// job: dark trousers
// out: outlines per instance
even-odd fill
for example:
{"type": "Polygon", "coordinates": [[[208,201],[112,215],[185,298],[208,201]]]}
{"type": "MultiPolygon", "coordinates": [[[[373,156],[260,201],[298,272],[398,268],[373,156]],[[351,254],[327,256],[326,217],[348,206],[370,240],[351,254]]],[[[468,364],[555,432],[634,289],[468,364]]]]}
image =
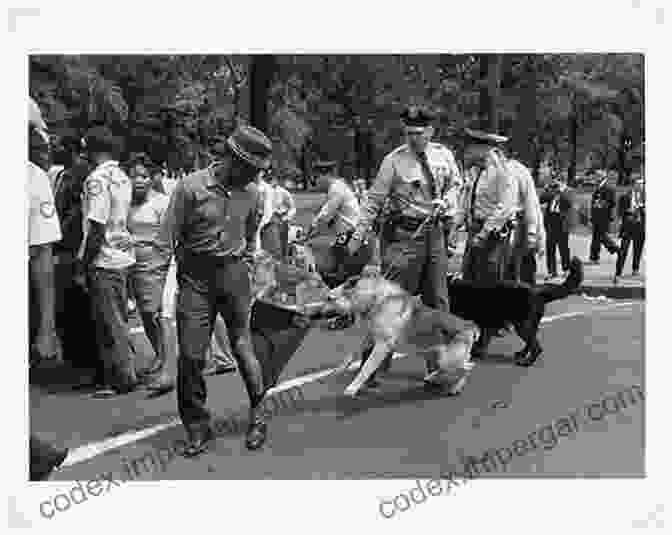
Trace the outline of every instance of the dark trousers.
{"type": "Polygon", "coordinates": [[[97,268],[91,268],[88,273],[88,282],[89,292],[95,325],[95,329],[100,359],[98,378],[105,385],[122,391],[132,388],[137,382],[129,334],[127,308],[127,270],[117,270],[97,268]]]}
{"type": "Polygon", "coordinates": [[[621,243],[617,261],[616,272],[617,276],[621,277],[631,242],[633,243],[633,248],[632,267],[633,271],[639,271],[640,263],[645,241],[645,226],[641,223],[626,223],[623,227],[621,235],[621,243]]]}
{"type": "Polygon", "coordinates": [[[463,261],[463,276],[465,280],[469,280],[484,284],[493,284],[504,279],[511,257],[509,240],[491,237],[475,247],[471,242],[472,234],[469,238],[463,261]]]}
{"type": "MultiPolygon", "coordinates": [[[[410,240],[412,233],[398,230],[396,235],[407,239],[385,244],[384,250],[383,273],[387,273],[386,278],[398,284],[412,295],[421,295],[423,301],[427,306],[448,312],[448,296],[446,275],[449,262],[445,246],[446,242],[443,226],[435,226],[421,234],[418,238],[410,240]]],[[[366,340],[363,346],[362,365],[368,358],[373,348],[373,340],[366,340]]],[[[388,368],[391,361],[392,353],[390,353],[383,364],[383,368],[388,368]]],[[[428,364],[428,373],[434,371],[428,364]]]]}
{"type": "Polygon", "coordinates": [[[602,244],[611,254],[616,252],[620,249],[613,239],[609,234],[610,226],[610,222],[607,220],[597,220],[592,223],[593,226],[592,239],[590,247],[590,261],[599,261],[602,244]]]}
{"type": "Polygon", "coordinates": [[[558,222],[549,221],[546,227],[547,238],[546,249],[546,253],[547,269],[549,274],[557,274],[557,265],[556,250],[559,249],[561,260],[561,264],[563,271],[569,270],[570,260],[569,237],[568,230],[563,229],[561,224],[558,222]]]}
{"type": "Polygon", "coordinates": [[[62,258],[54,267],[56,301],[55,312],[57,332],[61,340],[64,360],[76,367],[87,368],[93,368],[99,366],[98,348],[96,337],[96,326],[92,311],[91,301],[88,293],[74,282],[73,262],[62,258]]]}
{"type": "Polygon", "coordinates": [[[178,363],[178,410],[184,426],[190,434],[201,432],[210,422],[210,414],[206,408],[207,393],[206,384],[202,373],[206,363],[206,357],[210,343],[216,315],[220,314],[226,325],[233,355],[236,360],[247,390],[251,406],[256,407],[263,396],[264,386],[261,368],[253,349],[250,330],[251,287],[248,268],[242,261],[235,259],[220,260],[191,258],[178,262],[177,332],[179,352],[178,363]]]}

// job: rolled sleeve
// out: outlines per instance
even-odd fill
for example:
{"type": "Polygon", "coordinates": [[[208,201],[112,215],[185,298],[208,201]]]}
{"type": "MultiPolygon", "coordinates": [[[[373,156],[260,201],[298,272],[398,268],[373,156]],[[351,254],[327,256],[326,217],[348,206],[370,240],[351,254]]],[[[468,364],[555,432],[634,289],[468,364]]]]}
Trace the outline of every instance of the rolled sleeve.
{"type": "Polygon", "coordinates": [[[392,158],[389,156],[382,161],[377,177],[369,190],[363,201],[361,209],[361,216],[357,228],[357,234],[362,235],[367,234],[371,229],[374,223],[381,211],[391,191],[396,171],[392,158]]]}
{"type": "Polygon", "coordinates": [[[87,179],[85,186],[86,204],[85,214],[83,214],[85,219],[94,221],[103,225],[107,224],[110,217],[111,207],[111,196],[106,183],[103,179],[93,176],[87,179]]]}

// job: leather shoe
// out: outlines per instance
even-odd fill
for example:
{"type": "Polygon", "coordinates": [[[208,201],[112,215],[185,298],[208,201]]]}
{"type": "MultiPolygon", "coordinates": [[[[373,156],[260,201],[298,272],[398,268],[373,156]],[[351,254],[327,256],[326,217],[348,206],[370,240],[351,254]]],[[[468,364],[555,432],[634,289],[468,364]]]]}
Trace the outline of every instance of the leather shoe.
{"type": "Polygon", "coordinates": [[[208,426],[202,431],[191,434],[189,442],[185,448],[183,454],[183,456],[188,458],[197,456],[205,452],[215,437],[212,428],[208,426]]]}
{"type": "Polygon", "coordinates": [[[263,446],[267,439],[267,431],[268,431],[266,422],[262,421],[251,422],[248,428],[245,441],[246,448],[253,451],[257,450],[263,446]]]}

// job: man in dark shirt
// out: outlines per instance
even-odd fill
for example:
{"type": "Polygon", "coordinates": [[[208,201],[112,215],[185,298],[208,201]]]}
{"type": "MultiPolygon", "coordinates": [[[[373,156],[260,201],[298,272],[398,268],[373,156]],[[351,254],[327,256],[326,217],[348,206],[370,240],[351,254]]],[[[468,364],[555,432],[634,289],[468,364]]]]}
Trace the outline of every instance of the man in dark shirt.
{"type": "Polygon", "coordinates": [[[226,141],[216,144],[212,151],[216,159],[209,167],[189,175],[176,186],[158,239],[159,247],[166,251],[166,259],[174,251],[177,264],[179,293],[177,305],[178,363],[178,410],[191,442],[185,450],[185,456],[195,456],[205,451],[214,437],[210,422],[211,417],[205,406],[207,394],[203,373],[216,315],[220,314],[225,321],[233,353],[246,386],[250,402],[250,421],[246,438],[246,448],[253,450],[260,448],[266,440],[267,428],[259,409],[265,390],[260,364],[254,352],[250,330],[250,309],[252,298],[248,260],[256,253],[256,233],[261,217],[259,197],[253,182],[260,171],[269,167],[272,148],[270,140],[260,131],[248,126],[240,126],[226,141]]]}
{"type": "Polygon", "coordinates": [[[540,204],[545,205],[544,216],[544,222],[546,229],[547,241],[546,239],[547,281],[558,276],[557,266],[556,249],[559,249],[563,273],[569,270],[570,258],[569,238],[574,210],[574,199],[572,193],[561,179],[556,179],[551,184],[542,194],[540,198],[540,204]]]}
{"type": "Polygon", "coordinates": [[[618,214],[622,221],[620,231],[621,244],[616,267],[616,272],[613,280],[614,284],[619,284],[631,242],[633,243],[632,276],[638,276],[641,258],[645,240],[645,201],[644,180],[640,179],[636,182],[631,191],[622,196],[619,200],[618,214]]]}

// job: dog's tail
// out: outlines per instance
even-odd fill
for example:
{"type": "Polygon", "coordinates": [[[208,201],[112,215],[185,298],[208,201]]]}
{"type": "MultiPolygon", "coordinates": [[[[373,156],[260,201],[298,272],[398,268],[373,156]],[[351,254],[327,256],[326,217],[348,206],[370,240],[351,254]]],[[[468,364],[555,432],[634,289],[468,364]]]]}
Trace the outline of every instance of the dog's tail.
{"type": "Polygon", "coordinates": [[[561,284],[545,284],[540,290],[540,294],[543,298],[545,303],[547,303],[564,298],[570,295],[580,287],[584,279],[583,264],[579,258],[573,257],[570,263],[568,275],[565,281],[561,284]]]}

